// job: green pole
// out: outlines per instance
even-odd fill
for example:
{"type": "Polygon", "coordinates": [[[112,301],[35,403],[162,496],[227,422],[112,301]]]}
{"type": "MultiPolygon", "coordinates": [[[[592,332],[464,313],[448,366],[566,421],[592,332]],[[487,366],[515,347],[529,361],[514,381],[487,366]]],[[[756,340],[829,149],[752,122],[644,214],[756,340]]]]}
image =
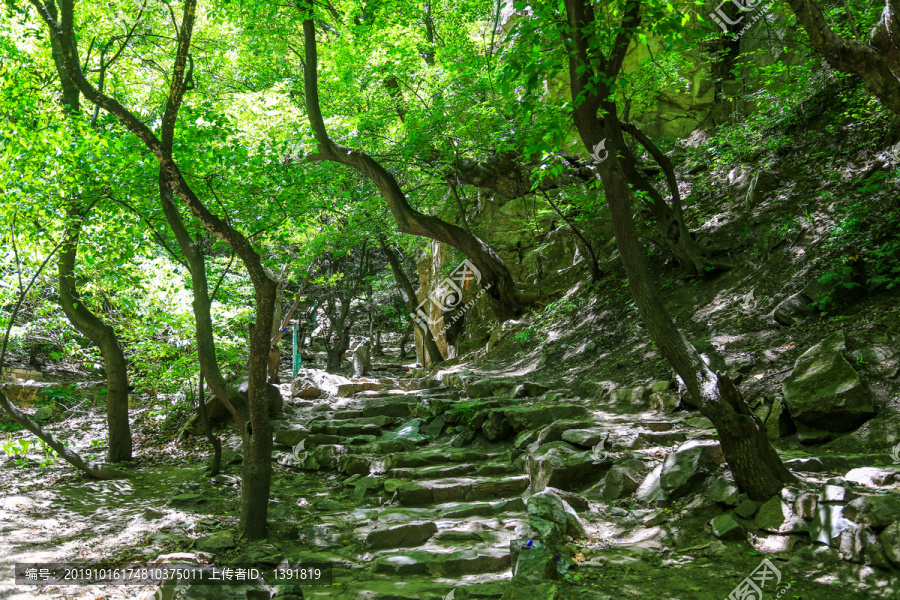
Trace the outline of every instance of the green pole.
{"type": "Polygon", "coordinates": [[[293,380],[297,377],[299,367],[298,362],[299,357],[298,346],[298,324],[293,324],[293,358],[292,362],[293,368],[293,380]]]}

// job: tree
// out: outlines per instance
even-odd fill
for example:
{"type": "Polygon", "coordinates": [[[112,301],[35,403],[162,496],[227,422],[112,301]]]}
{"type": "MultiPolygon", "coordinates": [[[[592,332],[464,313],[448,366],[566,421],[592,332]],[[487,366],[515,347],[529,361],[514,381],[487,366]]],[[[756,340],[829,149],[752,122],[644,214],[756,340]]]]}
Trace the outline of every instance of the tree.
{"type": "Polygon", "coordinates": [[[506,265],[496,252],[482,240],[464,229],[433,216],[426,215],[412,208],[395,177],[367,153],[349,148],[335,142],[329,137],[320,106],[318,88],[318,59],[313,11],[310,2],[303,20],[304,44],[304,77],[306,104],[309,120],[318,148],[318,154],[306,156],[308,160],[324,160],[340,163],[355,169],[370,180],[378,189],[386,201],[400,232],[434,239],[451,245],[468,256],[481,272],[483,280],[492,284],[487,294],[499,319],[506,320],[513,317],[521,305],[533,302],[535,298],[518,290],[506,265]]]}
{"type": "MultiPolygon", "coordinates": [[[[884,106],[895,114],[900,114],[900,0],[886,0],[880,18],[872,30],[869,43],[837,34],[828,23],[820,6],[813,0],[788,0],[789,5],[807,34],[813,47],[822,54],[831,66],[840,71],[860,76],[868,90],[879,99],[884,106]]],[[[847,8],[847,16],[852,22],[853,16],[847,8]]]]}
{"type": "Polygon", "coordinates": [[[610,156],[597,167],[612,218],[616,241],[626,271],[629,288],[651,337],[685,385],[701,413],[712,421],[718,432],[723,451],[737,483],[753,499],[764,500],[779,492],[783,485],[794,480],[771,445],[761,421],[752,413],[727,373],[714,373],[668,315],[650,275],[632,215],[631,193],[624,164],[629,158],[612,92],[626,52],[641,23],[642,2],[630,1],[619,10],[620,19],[606,53],[599,42],[602,33],[589,0],[565,0],[565,24],[561,32],[566,40],[571,89],[574,106],[573,120],[582,142],[587,149],[593,149],[605,139],[610,156]]]}
{"type": "MultiPolygon", "coordinates": [[[[30,0],[53,36],[59,43],[68,76],[85,98],[114,116],[142,141],[159,162],[161,183],[174,195],[178,197],[209,231],[229,244],[244,264],[255,289],[256,326],[250,341],[248,408],[227,405],[241,431],[243,446],[241,524],[247,539],[265,538],[267,528],[266,519],[271,478],[272,431],[268,413],[267,361],[276,290],[274,279],[247,237],[226,221],[210,212],[188,183],[172,155],[171,144],[155,135],[151,129],[117,100],[101,92],[87,80],[81,69],[74,20],[74,0],[60,0],[58,12],[40,0],[30,0]]],[[[196,0],[186,0],[180,25],[163,122],[175,122],[186,91],[193,84],[188,66],[193,31],[196,14],[196,0]]],[[[203,326],[198,318],[198,329],[203,326]]],[[[211,375],[204,370],[204,377],[211,375]]]]}

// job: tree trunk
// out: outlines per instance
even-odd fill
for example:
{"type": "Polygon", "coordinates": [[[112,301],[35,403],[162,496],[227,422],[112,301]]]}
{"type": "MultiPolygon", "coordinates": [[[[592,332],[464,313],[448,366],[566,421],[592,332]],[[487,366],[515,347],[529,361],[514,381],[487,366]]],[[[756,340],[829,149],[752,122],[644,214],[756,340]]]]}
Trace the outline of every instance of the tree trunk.
{"type": "Polygon", "coordinates": [[[415,323],[412,321],[410,321],[401,338],[399,344],[399,359],[405,359],[407,355],[405,346],[408,342],[410,335],[414,332],[415,323]]]}
{"type": "Polygon", "coordinates": [[[198,408],[205,435],[213,448],[213,458],[210,467],[210,477],[214,477],[219,474],[221,462],[221,442],[212,430],[210,420],[207,413],[205,398],[204,383],[203,377],[201,373],[199,380],[198,395],[198,408]]]}
{"type": "Polygon", "coordinates": [[[778,493],[785,483],[795,480],[772,447],[759,419],[752,414],[727,374],[715,374],[706,365],[695,348],[677,328],[664,307],[647,268],[644,250],[639,242],[633,218],[630,190],[618,156],[628,156],[621,148],[624,142],[608,86],[590,88],[595,77],[610,86],[617,76],[629,42],[640,22],[640,2],[634,3],[624,15],[621,28],[610,57],[599,61],[607,70],[595,75],[588,62],[588,43],[581,33],[591,29],[593,17],[586,0],[565,0],[570,78],[573,97],[584,96],[585,100],[574,108],[574,121],[582,141],[588,149],[595,148],[603,139],[612,140],[608,159],[599,165],[600,176],[610,211],[617,244],[626,272],[630,291],[650,334],[663,355],[685,384],[703,414],[716,425],[724,454],[738,485],[753,499],[764,500],[778,493]],[[605,111],[603,121],[596,117],[600,107],[605,111]]]}
{"type": "MultiPolygon", "coordinates": [[[[523,303],[533,302],[537,298],[521,293],[516,287],[508,268],[498,254],[481,239],[462,228],[414,210],[409,204],[403,191],[394,177],[378,162],[363,152],[351,149],[334,142],[329,138],[319,103],[317,80],[317,54],[314,22],[309,15],[303,21],[305,49],[304,81],[308,116],[321,154],[308,156],[308,160],[327,160],[350,166],[368,178],[379,190],[386,201],[400,232],[435,239],[458,249],[469,258],[479,271],[483,281],[491,284],[486,294],[498,318],[505,321],[515,316],[523,303]]],[[[302,10],[312,12],[311,5],[302,10]]]]}
{"type": "Polygon", "coordinates": [[[839,71],[859,75],[866,87],[888,110],[900,115],[900,0],[886,0],[881,20],[875,27],[870,45],[858,40],[844,38],[838,35],[830,28],[820,7],[812,0],[788,0],[789,5],[809,37],[811,45],[822,54],[831,66],[839,71]]]}
{"type": "Polygon", "coordinates": [[[58,262],[59,288],[59,302],[70,323],[82,334],[98,346],[104,359],[107,381],[106,407],[109,439],[107,456],[109,462],[129,461],[132,457],[132,442],[129,425],[127,364],[114,329],[91,312],[81,299],[77,291],[73,274],[76,262],[78,238],[87,214],[76,211],[70,204],[67,208],[67,227],[65,231],[65,241],[61,249],[58,262]]]}
{"type": "MultiPolygon", "coordinates": [[[[401,294],[409,309],[411,318],[414,318],[417,308],[417,297],[413,287],[402,267],[395,253],[386,242],[383,238],[380,241],[381,248],[388,260],[401,294]]],[[[429,326],[420,324],[423,335],[425,347],[433,364],[435,364],[443,361],[443,357],[440,352],[429,326]]]]}
{"type": "Polygon", "coordinates": [[[267,367],[269,384],[280,384],[280,374],[281,358],[279,344],[281,338],[278,334],[281,321],[282,312],[280,303],[276,303],[275,312],[273,316],[273,321],[271,338],[269,350],[267,367]]]}

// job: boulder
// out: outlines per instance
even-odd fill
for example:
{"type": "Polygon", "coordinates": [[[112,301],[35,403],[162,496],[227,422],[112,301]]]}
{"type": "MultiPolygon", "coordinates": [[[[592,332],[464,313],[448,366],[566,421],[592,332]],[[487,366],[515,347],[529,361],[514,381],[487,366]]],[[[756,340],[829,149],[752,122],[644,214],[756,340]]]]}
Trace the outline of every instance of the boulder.
{"type": "Polygon", "coordinates": [[[539,446],[547,443],[561,440],[564,433],[568,430],[586,426],[592,423],[578,420],[567,420],[569,419],[555,422],[548,425],[539,430],[537,440],[539,446]]]}
{"type": "Polygon", "coordinates": [[[530,539],[530,547],[524,540],[514,540],[509,543],[517,547],[511,553],[515,558],[513,570],[513,582],[528,582],[536,584],[543,581],[557,578],[556,559],[556,553],[545,545],[530,539]]]}
{"type": "Polygon", "coordinates": [[[319,388],[316,382],[306,373],[300,373],[293,381],[291,385],[291,394],[293,398],[314,399],[318,398],[324,394],[323,390],[319,388]]]}
{"type": "Polygon", "coordinates": [[[900,467],[861,467],[850,470],[844,477],[847,482],[866,487],[878,487],[888,485],[894,482],[900,482],[900,467]]]}
{"type": "Polygon", "coordinates": [[[403,548],[420,546],[426,542],[439,531],[435,522],[427,521],[403,524],[371,531],[367,536],[365,542],[366,548],[370,550],[379,550],[391,548],[403,548]]]}
{"type": "Polygon", "coordinates": [[[466,395],[471,398],[486,398],[495,396],[508,395],[512,392],[516,385],[515,381],[507,379],[482,379],[466,381],[464,385],[466,395]]]}
{"type": "Polygon", "coordinates": [[[546,406],[515,406],[504,409],[504,413],[511,426],[517,433],[525,430],[534,429],[558,421],[567,419],[574,420],[587,420],[590,416],[585,406],[570,404],[557,404],[546,406]]]}
{"type": "Polygon", "coordinates": [[[869,525],[876,529],[880,529],[900,520],[900,497],[891,495],[880,495],[876,496],[864,496],[853,500],[844,508],[844,516],[856,522],[869,525]]]}
{"type": "Polygon", "coordinates": [[[222,552],[236,546],[232,532],[224,531],[214,535],[198,539],[195,543],[196,548],[201,551],[213,553],[222,552]]]}
{"type": "Polygon", "coordinates": [[[572,443],[576,445],[588,448],[592,448],[600,442],[608,439],[609,435],[607,431],[603,429],[593,428],[587,429],[569,429],[563,432],[561,436],[562,440],[572,443]]]}
{"type": "Polygon", "coordinates": [[[706,491],[706,496],[710,501],[722,503],[731,506],[737,505],[739,501],[740,491],[733,481],[724,477],[719,477],[712,482],[706,491]]]}
{"type": "Polygon", "coordinates": [[[563,441],[558,441],[543,446],[527,458],[526,464],[531,483],[532,491],[539,492],[550,486],[566,490],[577,490],[588,486],[599,480],[610,466],[611,462],[596,464],[592,455],[587,451],[582,451],[563,441]]]}
{"type": "Polygon", "coordinates": [[[563,535],[567,535],[576,538],[584,537],[586,533],[581,520],[573,508],[556,493],[550,490],[546,490],[529,497],[527,505],[527,510],[529,517],[535,517],[547,520],[557,525],[563,535]]]}
{"type": "Polygon", "coordinates": [[[880,542],[884,552],[888,559],[900,568],[900,522],[895,522],[884,529],[879,537],[880,542]]]}
{"type": "Polygon", "coordinates": [[[352,351],[353,355],[352,361],[353,363],[353,374],[354,378],[358,378],[372,371],[371,350],[371,344],[367,339],[357,345],[352,351]]]}
{"type": "Polygon", "coordinates": [[[844,507],[837,504],[819,504],[816,509],[816,515],[809,527],[809,533],[812,541],[824,544],[830,546],[835,546],[843,531],[857,527],[854,523],[845,517],[844,512],[844,507]]]}
{"type": "Polygon", "coordinates": [[[782,396],[779,394],[775,396],[771,409],[765,422],[766,431],[769,439],[780,439],[789,435],[795,432],[795,428],[786,407],[782,396]]]}
{"type": "Polygon", "coordinates": [[[838,331],[804,353],[797,359],[792,374],[782,383],[785,402],[793,419],[810,427],[839,432],[855,429],[875,414],[871,393],[861,382],[857,373],[844,357],[845,339],[843,332],[838,331]]]}
{"type": "Polygon", "coordinates": [[[792,502],[787,502],[779,496],[774,496],[760,507],[755,518],[755,525],[761,529],[774,533],[786,533],[802,531],[807,531],[809,526],[803,519],[795,514],[793,510],[792,502]]]}
{"type": "Polygon", "coordinates": [[[743,539],[744,535],[744,530],[729,514],[721,514],[711,520],[712,533],[717,537],[724,540],[732,540],[743,539]]]}
{"type": "Polygon", "coordinates": [[[513,434],[513,430],[508,421],[502,409],[496,409],[489,412],[481,427],[486,438],[490,441],[497,441],[509,437],[513,434]]]}
{"type": "Polygon", "coordinates": [[[677,394],[670,392],[654,392],[649,395],[650,409],[652,410],[656,410],[660,412],[669,413],[675,412],[680,402],[680,398],[677,394]]]}
{"type": "Polygon", "coordinates": [[[603,500],[610,501],[625,497],[636,491],[640,485],[641,479],[641,473],[645,468],[644,462],[636,459],[629,458],[622,460],[616,461],[610,469],[599,488],[599,495],[603,500]]]}
{"type": "Polygon", "coordinates": [[[663,506],[667,503],[666,492],[662,489],[660,481],[663,465],[659,465],[651,471],[638,488],[635,493],[634,498],[636,502],[656,507],[663,506]]]}
{"type": "Polygon", "coordinates": [[[672,498],[685,495],[698,483],[717,470],[724,461],[724,455],[718,442],[714,440],[691,440],[681,445],[673,453],[668,455],[662,466],[660,477],[661,488],[672,498]]]}
{"type": "Polygon", "coordinates": [[[786,299],[777,305],[773,312],[773,317],[775,321],[782,325],[789,326],[801,321],[815,314],[815,310],[812,305],[812,301],[803,293],[797,293],[786,299]]]}

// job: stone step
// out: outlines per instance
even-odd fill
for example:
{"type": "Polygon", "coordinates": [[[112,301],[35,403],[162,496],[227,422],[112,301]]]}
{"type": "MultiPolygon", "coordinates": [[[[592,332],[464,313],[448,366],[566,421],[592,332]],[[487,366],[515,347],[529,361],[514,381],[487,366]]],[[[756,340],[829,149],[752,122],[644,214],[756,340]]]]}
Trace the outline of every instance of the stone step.
{"type": "Polygon", "coordinates": [[[479,464],[461,463],[452,465],[441,465],[430,467],[394,468],[389,470],[387,475],[393,478],[417,480],[422,479],[434,479],[444,477],[458,477],[464,475],[494,476],[520,472],[515,466],[507,463],[485,463],[479,464]]]}
{"type": "Polygon", "coordinates": [[[429,575],[433,577],[457,576],[486,573],[494,573],[508,570],[510,566],[510,548],[496,548],[492,547],[472,548],[441,553],[431,547],[427,550],[418,550],[403,552],[394,552],[382,554],[374,558],[372,562],[373,573],[405,576],[414,575],[429,575]]]}
{"type": "Polygon", "coordinates": [[[397,501],[402,505],[415,506],[456,501],[470,501],[512,497],[522,493],[528,488],[530,481],[527,475],[493,478],[478,477],[432,480],[413,481],[394,479],[384,480],[384,489],[387,494],[396,494],[397,501]]]}
{"type": "Polygon", "coordinates": [[[433,507],[442,519],[461,519],[471,517],[495,517],[499,515],[509,515],[523,513],[526,509],[525,501],[519,497],[497,502],[454,502],[441,504],[433,507]]]}
{"type": "Polygon", "coordinates": [[[424,467],[445,464],[490,462],[500,460],[507,454],[502,452],[486,453],[471,450],[452,448],[439,449],[415,452],[403,452],[386,457],[386,467],[390,469],[424,467]]]}

